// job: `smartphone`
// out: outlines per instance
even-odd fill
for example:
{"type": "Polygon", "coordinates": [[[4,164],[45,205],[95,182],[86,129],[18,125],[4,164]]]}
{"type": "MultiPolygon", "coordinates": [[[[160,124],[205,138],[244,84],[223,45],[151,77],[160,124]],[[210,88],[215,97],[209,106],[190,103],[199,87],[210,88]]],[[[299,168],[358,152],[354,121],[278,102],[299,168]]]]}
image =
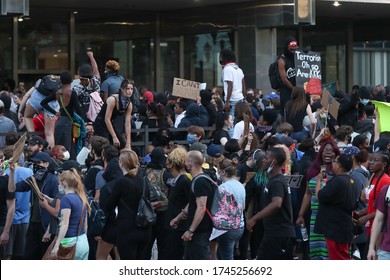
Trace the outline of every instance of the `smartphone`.
{"type": "Polygon", "coordinates": [[[326,176],[326,165],[321,165],[321,173],[323,178],[327,177],[326,176]]]}

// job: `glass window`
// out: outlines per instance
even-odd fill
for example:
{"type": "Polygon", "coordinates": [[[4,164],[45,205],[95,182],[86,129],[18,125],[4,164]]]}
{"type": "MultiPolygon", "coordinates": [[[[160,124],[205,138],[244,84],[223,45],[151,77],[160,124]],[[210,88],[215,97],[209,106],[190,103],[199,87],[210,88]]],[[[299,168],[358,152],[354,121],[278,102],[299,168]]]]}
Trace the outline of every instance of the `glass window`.
{"type": "Polygon", "coordinates": [[[186,36],[184,40],[184,75],[186,79],[206,83],[208,88],[210,89],[215,86],[222,86],[221,77],[221,70],[219,62],[219,54],[221,50],[225,48],[229,49],[233,49],[233,33],[229,31],[221,31],[223,32],[201,34],[190,36],[186,36]]]}
{"type": "Polygon", "coordinates": [[[12,37],[13,39],[12,32],[12,18],[0,18],[0,63],[1,67],[0,68],[0,72],[1,84],[4,84],[5,79],[10,78],[16,78],[12,76],[12,37]]]}
{"type": "Polygon", "coordinates": [[[19,70],[58,70],[58,72],[69,68],[68,49],[69,29],[67,21],[52,21],[48,18],[48,22],[44,21],[45,17],[32,17],[32,18],[18,23],[19,44],[18,47],[18,64],[19,70]]]}
{"type": "Polygon", "coordinates": [[[86,53],[87,49],[91,49],[94,53],[102,79],[104,81],[104,70],[105,64],[108,60],[113,59],[119,62],[120,66],[119,74],[127,78],[133,79],[137,86],[142,85],[146,85],[153,88],[154,82],[154,48],[152,42],[152,29],[153,23],[149,22],[136,22],[122,21],[116,19],[114,20],[108,20],[101,22],[90,22],[76,23],[75,28],[75,46],[76,44],[75,56],[76,62],[75,66],[76,70],[81,64],[89,62],[86,53]]]}

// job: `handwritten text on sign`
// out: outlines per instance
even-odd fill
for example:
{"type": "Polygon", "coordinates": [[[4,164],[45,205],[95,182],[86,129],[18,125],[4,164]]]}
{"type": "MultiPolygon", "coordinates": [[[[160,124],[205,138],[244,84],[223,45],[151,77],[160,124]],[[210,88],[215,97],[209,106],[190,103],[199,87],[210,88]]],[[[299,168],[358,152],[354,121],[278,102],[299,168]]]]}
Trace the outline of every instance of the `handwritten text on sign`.
{"type": "Polygon", "coordinates": [[[172,95],[175,96],[191,99],[196,100],[199,98],[200,94],[200,85],[201,83],[193,81],[178,78],[174,78],[173,86],[172,95]]]}
{"type": "Polygon", "coordinates": [[[309,52],[305,53],[297,50],[294,55],[295,59],[296,79],[296,85],[304,88],[306,92],[313,94],[321,94],[321,58],[320,53],[314,52],[309,52]]]}

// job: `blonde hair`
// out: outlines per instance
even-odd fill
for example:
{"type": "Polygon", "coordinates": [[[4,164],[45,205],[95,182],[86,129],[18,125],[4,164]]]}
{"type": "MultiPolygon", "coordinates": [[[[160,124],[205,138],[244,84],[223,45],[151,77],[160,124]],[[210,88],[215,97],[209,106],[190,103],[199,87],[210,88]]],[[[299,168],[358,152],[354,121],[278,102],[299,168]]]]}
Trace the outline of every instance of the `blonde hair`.
{"type": "Polygon", "coordinates": [[[185,161],[187,153],[186,149],[180,146],[171,151],[168,155],[168,159],[176,168],[180,169],[184,168],[185,164],[185,161]]]}
{"type": "Polygon", "coordinates": [[[80,176],[78,171],[74,168],[72,168],[69,170],[63,171],[60,176],[60,182],[66,182],[68,187],[74,189],[75,193],[79,195],[82,201],[83,205],[86,205],[87,207],[88,212],[90,213],[91,209],[87,198],[81,176],[80,176]]]}
{"type": "Polygon", "coordinates": [[[122,166],[122,167],[126,169],[128,174],[135,176],[136,176],[138,172],[139,160],[138,156],[133,150],[127,149],[125,149],[121,151],[119,156],[119,160],[122,166]]]}

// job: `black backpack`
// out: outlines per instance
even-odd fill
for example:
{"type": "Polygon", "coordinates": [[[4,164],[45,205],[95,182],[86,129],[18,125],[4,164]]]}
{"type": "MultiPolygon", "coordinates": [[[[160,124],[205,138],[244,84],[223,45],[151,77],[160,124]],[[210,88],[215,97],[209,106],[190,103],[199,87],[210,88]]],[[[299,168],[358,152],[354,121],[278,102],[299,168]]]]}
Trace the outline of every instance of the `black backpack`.
{"type": "Polygon", "coordinates": [[[104,211],[100,208],[99,204],[95,201],[93,197],[88,195],[87,197],[88,201],[89,204],[91,208],[91,212],[88,217],[88,228],[87,235],[95,237],[95,236],[99,236],[101,235],[106,223],[106,217],[104,211]]]}
{"type": "Polygon", "coordinates": [[[36,87],[37,91],[46,96],[50,96],[51,94],[56,93],[58,89],[60,89],[61,86],[61,82],[59,77],[54,75],[45,75],[41,80],[37,88],[36,87]]]}
{"type": "Polygon", "coordinates": [[[279,73],[278,66],[278,62],[279,58],[283,58],[284,60],[284,56],[282,55],[281,55],[276,58],[276,60],[270,65],[269,69],[269,73],[268,74],[271,86],[273,89],[278,90],[282,85],[283,84],[279,73]]]}

